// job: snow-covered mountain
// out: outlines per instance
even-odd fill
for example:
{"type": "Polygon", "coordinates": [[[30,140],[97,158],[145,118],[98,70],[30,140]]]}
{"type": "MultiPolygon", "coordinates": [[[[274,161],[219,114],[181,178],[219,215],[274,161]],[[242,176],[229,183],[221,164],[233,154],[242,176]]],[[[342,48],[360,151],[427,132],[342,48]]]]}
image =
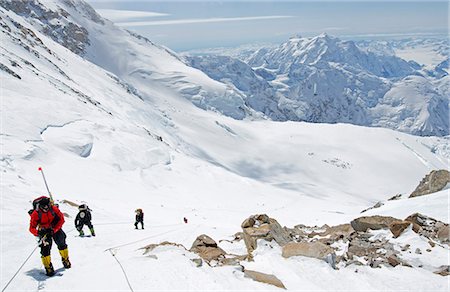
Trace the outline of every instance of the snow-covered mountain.
{"type": "Polygon", "coordinates": [[[28,1],[21,1],[1,0],[1,5],[8,10],[28,18],[39,31],[70,50],[97,65],[114,74],[127,83],[147,83],[146,96],[157,96],[164,92],[173,92],[192,101],[196,105],[203,109],[216,110],[237,119],[242,119],[248,115],[248,109],[244,104],[242,94],[223,84],[209,78],[202,72],[184,64],[180,58],[168,49],[154,44],[148,39],[117,27],[112,23],[98,15],[92,7],[83,1],[75,0],[53,1],[45,1],[45,6],[40,4],[38,0],[28,1]]]}
{"type": "Polygon", "coordinates": [[[447,92],[439,90],[448,82],[446,71],[439,69],[425,72],[420,65],[412,61],[408,62],[391,54],[381,55],[359,49],[353,41],[343,41],[336,38],[323,34],[313,38],[294,37],[276,48],[262,48],[245,60],[249,67],[231,58],[221,58],[222,67],[218,71],[218,57],[206,56],[195,56],[190,58],[191,65],[200,69],[216,80],[224,81],[228,80],[236,85],[238,89],[245,88],[244,94],[251,97],[250,106],[257,110],[264,109],[267,116],[275,120],[285,120],[335,123],[342,122],[360,125],[391,128],[416,135],[431,135],[444,136],[449,134],[448,118],[449,112],[448,102],[449,98],[447,92]],[[267,98],[267,92],[272,92],[271,97],[267,98]],[[264,84],[260,89],[257,84],[264,84]],[[242,79],[242,74],[248,77],[242,79]]]}
{"type": "MultiPolygon", "coordinates": [[[[229,254],[246,254],[244,243],[232,241],[243,220],[252,214],[266,213],[286,226],[347,223],[376,202],[386,200],[394,195],[411,193],[422,178],[433,169],[447,169],[450,153],[448,137],[418,137],[388,129],[363,127],[346,124],[315,124],[300,122],[275,122],[267,120],[234,119],[214,111],[203,111],[188,101],[202,98],[193,90],[190,97],[186,89],[196,86],[206,101],[227,102],[219,99],[233,91],[246,104],[245,83],[241,88],[214,81],[201,72],[186,65],[169,51],[130,34],[95,16],[87,4],[65,0],[41,2],[0,1],[1,153],[0,163],[1,183],[1,286],[5,291],[104,290],[273,290],[277,288],[246,278],[242,268],[277,275],[289,290],[333,290],[336,286],[346,290],[364,289],[385,290],[400,287],[407,289],[447,291],[447,278],[433,273],[442,265],[449,265],[445,255],[449,249],[439,245],[420,255],[414,253],[404,255],[413,267],[404,266],[372,268],[364,263],[341,265],[335,270],[322,260],[302,257],[283,258],[276,242],[263,242],[255,252],[254,262],[243,260],[236,266],[197,265],[198,256],[180,246],[158,246],[151,255],[142,255],[141,247],[166,241],[190,246],[199,234],[209,234],[229,254]],[[59,276],[48,278],[42,274],[41,259],[34,240],[28,230],[30,201],[46,192],[38,166],[43,166],[52,193],[66,217],[65,229],[72,266],[70,270],[62,270],[56,246],[52,251],[52,259],[59,276]],[[67,202],[87,203],[93,211],[93,223],[97,234],[95,238],[78,238],[72,224],[77,209],[67,202]],[[146,230],[134,230],[133,221],[135,208],[144,209],[146,230]]],[[[419,212],[448,223],[448,193],[444,190],[427,196],[388,202],[380,208],[369,210],[370,214],[397,216],[419,212]]],[[[406,245],[423,250],[430,244],[425,238],[410,230],[396,240],[396,248],[406,245]]],[[[379,231],[368,235],[374,240],[386,237],[392,241],[392,236],[379,231]]],[[[258,87],[268,83],[247,70],[244,79],[258,78],[258,87]]],[[[445,82],[437,90],[447,90],[445,82]]],[[[237,104],[229,102],[230,107],[234,110],[237,104]]],[[[343,242],[339,250],[349,247],[343,242]]]]}

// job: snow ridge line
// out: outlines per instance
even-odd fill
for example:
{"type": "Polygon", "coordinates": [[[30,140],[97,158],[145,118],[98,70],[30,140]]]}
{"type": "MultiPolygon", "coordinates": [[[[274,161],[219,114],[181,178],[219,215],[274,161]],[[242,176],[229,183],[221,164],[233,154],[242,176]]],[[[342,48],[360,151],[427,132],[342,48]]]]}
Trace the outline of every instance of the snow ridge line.
{"type": "Polygon", "coordinates": [[[83,121],[83,119],[78,119],[76,120],[70,121],[65,123],[61,125],[51,125],[51,124],[46,126],[45,128],[40,131],[40,135],[42,135],[47,129],[52,127],[55,128],[61,128],[67,125],[81,121],[83,121]]]}

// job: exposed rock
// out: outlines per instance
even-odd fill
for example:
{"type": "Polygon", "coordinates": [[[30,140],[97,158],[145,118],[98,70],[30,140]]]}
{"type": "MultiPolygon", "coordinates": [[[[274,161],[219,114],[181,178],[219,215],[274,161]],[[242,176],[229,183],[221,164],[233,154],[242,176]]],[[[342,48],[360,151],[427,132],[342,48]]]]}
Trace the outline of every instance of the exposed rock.
{"type": "Polygon", "coordinates": [[[222,259],[221,260],[221,264],[224,265],[235,266],[239,266],[241,261],[244,261],[247,257],[247,255],[244,255],[240,256],[236,256],[228,257],[228,256],[222,259]]]}
{"type": "Polygon", "coordinates": [[[192,262],[195,263],[196,267],[201,267],[203,263],[203,262],[201,258],[197,258],[195,259],[191,259],[192,262]]]}
{"type": "Polygon", "coordinates": [[[417,233],[428,238],[437,240],[441,242],[446,244],[450,243],[448,236],[448,231],[449,225],[443,222],[437,220],[433,218],[417,213],[416,213],[407,217],[405,220],[413,223],[413,230],[417,233]]]}
{"type": "Polygon", "coordinates": [[[390,255],[387,259],[389,264],[394,267],[400,264],[401,264],[401,260],[395,255],[390,255]]]}
{"type": "Polygon", "coordinates": [[[275,219],[271,218],[264,214],[258,214],[245,219],[241,226],[247,226],[243,228],[244,238],[248,254],[251,260],[251,254],[257,247],[257,239],[264,239],[268,241],[275,240],[281,247],[292,240],[287,230],[282,227],[275,219]]]}
{"type": "Polygon", "coordinates": [[[331,254],[335,254],[334,250],[330,247],[318,241],[314,242],[292,242],[285,245],[282,249],[282,257],[288,258],[294,256],[302,256],[315,258],[320,259],[326,259],[327,256],[331,254]]]}
{"type": "Polygon", "coordinates": [[[218,260],[222,258],[225,256],[226,252],[220,248],[214,240],[208,236],[204,234],[198,236],[192,245],[190,251],[195,253],[199,255],[202,259],[208,262],[215,260],[220,261],[218,260]]]}
{"type": "Polygon", "coordinates": [[[268,284],[284,289],[287,289],[284,285],[276,276],[255,271],[245,269],[244,272],[245,276],[254,280],[260,282],[268,284]]]}
{"type": "Polygon", "coordinates": [[[450,274],[450,266],[448,265],[444,265],[442,266],[436,271],[433,273],[443,276],[449,276],[450,274]]]}
{"type": "Polygon", "coordinates": [[[405,230],[411,225],[411,222],[403,221],[399,221],[401,222],[394,222],[389,226],[390,230],[394,236],[394,238],[396,238],[400,236],[403,232],[405,230]]]}
{"type": "Polygon", "coordinates": [[[66,204],[73,207],[77,207],[78,208],[79,206],[80,205],[71,201],[67,200],[66,201],[65,199],[61,201],[62,204],[66,204]]]}
{"type": "Polygon", "coordinates": [[[410,248],[410,244],[406,244],[405,246],[401,248],[401,251],[406,251],[410,248]]]}
{"type": "Polygon", "coordinates": [[[233,241],[239,241],[243,239],[244,239],[244,233],[242,232],[238,232],[234,234],[234,238],[233,241]]]}
{"type": "Polygon", "coordinates": [[[389,227],[392,223],[397,221],[401,221],[401,220],[391,217],[385,216],[381,216],[375,215],[377,216],[370,216],[360,217],[351,221],[351,225],[355,231],[361,231],[365,232],[369,229],[375,230],[389,228],[389,227]]]}
{"type": "Polygon", "coordinates": [[[397,200],[399,200],[402,196],[402,194],[398,194],[388,199],[388,201],[397,200]]]}
{"type": "Polygon", "coordinates": [[[427,242],[429,243],[431,247],[435,247],[436,244],[430,240],[427,242]]]}
{"type": "Polygon", "coordinates": [[[450,227],[448,226],[443,226],[438,230],[437,235],[438,239],[442,242],[449,242],[450,240],[450,227]]]}
{"type": "Polygon", "coordinates": [[[374,206],[368,208],[360,212],[363,213],[369,210],[373,209],[378,208],[384,205],[385,204],[381,202],[377,202],[374,206]]]}
{"type": "Polygon", "coordinates": [[[416,248],[415,253],[418,254],[422,254],[421,250],[418,248],[416,248]]]}
{"type": "Polygon", "coordinates": [[[434,170],[430,173],[424,177],[413,193],[409,196],[410,198],[429,194],[440,191],[445,188],[448,183],[450,183],[450,172],[446,170],[442,169],[443,170],[434,170]]]}
{"type": "Polygon", "coordinates": [[[143,249],[144,251],[144,255],[154,250],[156,247],[161,246],[170,246],[181,247],[184,249],[186,249],[183,245],[166,241],[165,241],[158,244],[150,244],[139,249],[143,249]]]}
{"type": "Polygon", "coordinates": [[[241,227],[244,228],[253,227],[255,223],[255,219],[252,217],[250,217],[246,219],[242,222],[241,227]]]}

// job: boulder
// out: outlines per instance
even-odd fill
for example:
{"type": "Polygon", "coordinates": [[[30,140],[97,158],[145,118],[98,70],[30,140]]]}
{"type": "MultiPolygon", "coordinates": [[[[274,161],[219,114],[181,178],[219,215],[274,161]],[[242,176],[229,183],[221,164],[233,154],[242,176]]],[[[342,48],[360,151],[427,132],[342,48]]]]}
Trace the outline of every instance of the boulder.
{"type": "Polygon", "coordinates": [[[401,220],[391,217],[385,216],[381,216],[375,215],[377,216],[368,216],[360,217],[351,221],[351,225],[355,231],[360,231],[365,232],[369,229],[374,230],[384,229],[387,228],[393,223],[401,220]]]}
{"type": "Polygon", "coordinates": [[[445,188],[450,181],[450,172],[446,170],[442,169],[443,170],[434,170],[424,177],[415,190],[411,193],[410,198],[429,194],[440,191],[445,188]]]}
{"type": "Polygon", "coordinates": [[[450,244],[449,235],[449,225],[443,222],[439,221],[435,219],[419,213],[415,213],[407,217],[404,221],[413,222],[413,230],[417,233],[428,238],[438,240],[443,243],[450,244]]]}
{"type": "Polygon", "coordinates": [[[443,226],[438,230],[437,234],[437,238],[442,242],[447,243],[450,241],[450,227],[448,226],[443,226]]]}
{"type": "Polygon", "coordinates": [[[244,239],[249,257],[251,258],[251,254],[257,247],[257,239],[264,239],[268,241],[275,240],[281,247],[292,240],[287,230],[280,225],[275,219],[271,218],[264,214],[257,214],[245,219],[241,225],[243,229],[244,239]]]}
{"type": "Polygon", "coordinates": [[[255,219],[252,217],[250,217],[246,219],[242,222],[241,226],[244,230],[244,228],[253,227],[255,224],[255,219]]]}
{"type": "Polygon", "coordinates": [[[158,244],[150,244],[144,247],[141,248],[139,248],[144,250],[144,255],[150,252],[156,248],[156,247],[161,246],[168,246],[181,247],[184,249],[186,249],[183,245],[166,241],[165,241],[158,244]]]}
{"type": "Polygon", "coordinates": [[[401,264],[401,261],[396,255],[392,254],[394,255],[390,255],[387,259],[389,264],[394,267],[401,264]]]}
{"type": "Polygon", "coordinates": [[[245,277],[251,278],[252,280],[268,284],[284,289],[287,289],[284,285],[276,276],[255,271],[245,269],[244,272],[245,277]]]}
{"type": "Polygon", "coordinates": [[[440,267],[439,268],[439,269],[433,273],[443,276],[449,276],[450,274],[450,267],[449,265],[445,265],[440,267]]]}
{"type": "Polygon", "coordinates": [[[396,238],[400,236],[411,224],[411,222],[405,221],[395,221],[389,226],[390,230],[394,236],[394,238],[396,238]]]}
{"type": "Polygon", "coordinates": [[[324,232],[319,234],[321,236],[327,236],[330,240],[335,241],[347,238],[355,231],[351,225],[352,224],[343,224],[339,225],[330,227],[324,232]]]}
{"type": "Polygon", "coordinates": [[[198,236],[192,245],[190,251],[195,253],[199,255],[201,258],[207,262],[209,262],[213,260],[217,260],[218,261],[226,255],[226,252],[219,247],[218,246],[216,242],[210,237],[204,234],[203,234],[199,236],[198,236]]]}
{"type": "Polygon", "coordinates": [[[334,250],[329,246],[322,243],[318,241],[314,242],[292,242],[285,245],[282,249],[282,257],[288,258],[294,256],[302,256],[315,258],[320,259],[326,259],[329,254],[335,254],[334,250]]]}

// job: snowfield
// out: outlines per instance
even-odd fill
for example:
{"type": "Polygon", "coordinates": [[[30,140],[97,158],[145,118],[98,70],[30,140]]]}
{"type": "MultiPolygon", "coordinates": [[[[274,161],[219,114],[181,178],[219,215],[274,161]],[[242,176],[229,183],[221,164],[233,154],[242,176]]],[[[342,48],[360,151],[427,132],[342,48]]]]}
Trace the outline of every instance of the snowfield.
{"type": "MultiPolygon", "coordinates": [[[[186,98],[186,88],[195,89],[196,98],[213,98],[218,107],[228,95],[233,105],[242,99],[223,83],[212,80],[199,70],[187,66],[166,50],[137,39],[134,45],[149,53],[140,59],[124,58],[126,72],[111,70],[99,59],[97,65],[89,61],[93,53],[83,58],[57,43],[31,24],[28,19],[1,7],[0,11],[1,37],[0,49],[1,111],[1,260],[0,285],[4,291],[257,291],[273,291],[282,289],[246,278],[239,266],[211,266],[205,263],[200,268],[191,260],[199,257],[181,247],[161,246],[146,254],[141,248],[149,244],[167,241],[178,243],[189,249],[198,235],[208,234],[227,252],[240,255],[246,254],[244,241],[232,241],[243,220],[251,215],[264,213],[278,220],[282,226],[341,224],[361,216],[361,211],[383,200],[384,206],[363,213],[393,216],[402,219],[417,211],[449,224],[449,189],[422,197],[407,198],[424,176],[434,169],[448,169],[450,156],[449,137],[419,137],[387,129],[351,125],[268,121],[246,108],[246,119],[240,120],[220,114],[225,109],[202,110],[186,98]],[[58,274],[51,278],[45,276],[35,239],[28,231],[31,200],[47,192],[37,167],[43,167],[51,191],[62,212],[67,215],[63,229],[66,233],[72,269],[64,270],[55,245],[52,250],[52,260],[58,274]],[[73,222],[78,210],[66,201],[89,204],[97,237],[78,237],[73,222]],[[134,230],[134,211],[141,207],[145,214],[145,230],[134,230]],[[144,62],[151,69],[149,80],[143,71],[135,71],[144,62]],[[399,201],[386,201],[397,193],[403,195],[399,201]],[[159,71],[163,67],[172,72],[159,71]]],[[[324,261],[299,256],[288,259],[281,257],[281,248],[274,242],[259,241],[253,262],[241,261],[245,268],[277,276],[289,291],[382,290],[449,291],[448,278],[432,273],[441,266],[450,264],[448,246],[437,246],[430,252],[409,255],[413,267],[404,266],[375,268],[352,265],[335,270],[324,261]]],[[[425,250],[426,240],[410,230],[395,239],[397,248],[405,244],[425,250]]],[[[110,38],[120,49],[119,38],[112,38],[115,27],[103,41],[98,34],[92,46],[107,45],[110,38]]],[[[71,1],[55,1],[47,5],[72,10],[71,1]]],[[[371,232],[374,238],[393,238],[389,230],[371,232]]],[[[109,63],[115,60],[122,52],[118,49],[108,56],[109,63]]]]}

